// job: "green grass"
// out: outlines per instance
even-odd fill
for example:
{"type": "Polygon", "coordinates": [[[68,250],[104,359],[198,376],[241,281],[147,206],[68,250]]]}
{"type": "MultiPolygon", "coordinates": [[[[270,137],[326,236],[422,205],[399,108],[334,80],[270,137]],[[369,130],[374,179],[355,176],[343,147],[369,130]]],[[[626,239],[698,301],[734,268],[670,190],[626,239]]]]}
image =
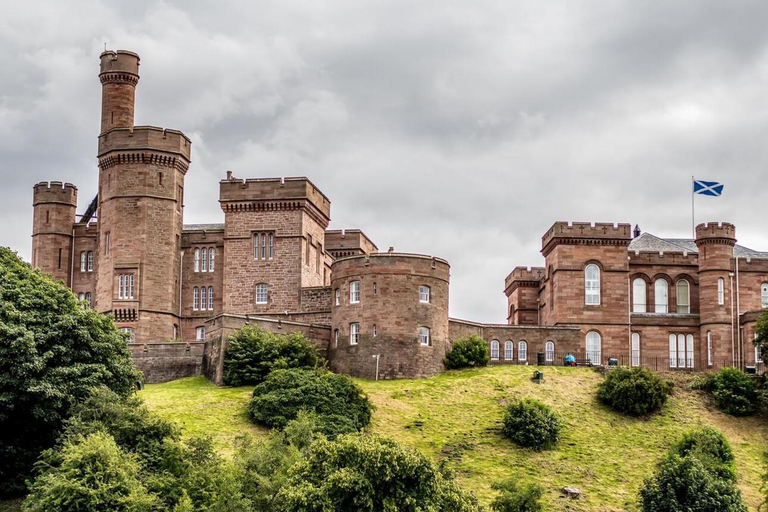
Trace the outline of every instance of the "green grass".
{"type": "MultiPolygon", "coordinates": [[[[497,366],[483,369],[448,372],[430,379],[371,382],[358,380],[376,406],[370,431],[394,438],[420,450],[456,471],[459,481],[487,504],[492,497],[491,483],[508,477],[538,481],[545,487],[548,510],[597,511],[636,510],[636,496],[644,478],[651,474],[657,461],[684,431],[706,424],[716,427],[729,439],[735,452],[740,487],[751,510],[758,509],[762,453],[768,445],[768,426],[764,418],[734,418],[718,412],[702,393],[686,389],[684,377],[679,377],[674,395],[661,413],[648,418],[634,419],[621,416],[600,405],[595,398],[595,389],[602,377],[590,369],[550,367],[544,369],[546,381],[540,385],[529,381],[534,367],[497,366]],[[539,453],[517,448],[501,436],[500,429],[505,403],[521,397],[534,397],[554,407],[565,423],[562,440],[556,449],[539,453]],[[559,489],[565,486],[578,487],[585,498],[574,502],[560,497],[559,489]]],[[[234,436],[245,431],[264,436],[265,430],[252,425],[247,418],[246,409],[252,388],[217,388],[201,378],[191,378],[158,385],[149,385],[142,395],[151,409],[170,419],[180,422],[187,434],[211,433],[221,450],[230,451],[234,436]]]]}

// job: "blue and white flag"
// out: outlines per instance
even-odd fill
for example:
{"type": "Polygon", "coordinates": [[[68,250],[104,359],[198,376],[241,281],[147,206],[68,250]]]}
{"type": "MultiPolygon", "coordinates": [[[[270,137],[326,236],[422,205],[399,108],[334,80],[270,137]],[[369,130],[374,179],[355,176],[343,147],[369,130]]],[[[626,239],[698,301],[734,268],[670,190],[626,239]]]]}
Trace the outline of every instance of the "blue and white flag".
{"type": "Polygon", "coordinates": [[[724,185],[718,182],[705,181],[701,180],[693,180],[693,193],[703,195],[718,197],[722,195],[724,185]]]}

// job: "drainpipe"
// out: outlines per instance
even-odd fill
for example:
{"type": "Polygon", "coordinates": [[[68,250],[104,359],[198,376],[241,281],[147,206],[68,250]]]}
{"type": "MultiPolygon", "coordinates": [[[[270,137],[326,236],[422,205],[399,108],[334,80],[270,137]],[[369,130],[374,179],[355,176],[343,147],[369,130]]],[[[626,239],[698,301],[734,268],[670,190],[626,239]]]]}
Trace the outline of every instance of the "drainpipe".
{"type": "Polygon", "coordinates": [[[183,249],[180,253],[180,262],[179,285],[179,291],[178,289],[179,297],[178,311],[179,327],[179,337],[183,342],[183,338],[182,325],[183,325],[182,318],[182,304],[183,296],[182,298],[183,280],[183,260],[184,252],[183,249]]]}
{"type": "Polygon", "coordinates": [[[742,364],[742,344],[740,322],[740,295],[739,272],[739,258],[735,256],[736,263],[735,268],[736,290],[736,295],[735,299],[736,303],[736,319],[737,339],[738,361],[740,367],[742,364]]]}
{"type": "Polygon", "coordinates": [[[74,262],[75,252],[75,229],[73,225],[71,240],[71,248],[70,271],[70,282],[69,286],[72,290],[74,283],[74,266],[75,260],[74,262]]]}
{"type": "Polygon", "coordinates": [[[729,273],[729,289],[731,308],[731,321],[732,333],[731,337],[732,353],[732,366],[735,367],[736,366],[735,343],[735,309],[733,288],[734,280],[734,273],[729,273]]]}

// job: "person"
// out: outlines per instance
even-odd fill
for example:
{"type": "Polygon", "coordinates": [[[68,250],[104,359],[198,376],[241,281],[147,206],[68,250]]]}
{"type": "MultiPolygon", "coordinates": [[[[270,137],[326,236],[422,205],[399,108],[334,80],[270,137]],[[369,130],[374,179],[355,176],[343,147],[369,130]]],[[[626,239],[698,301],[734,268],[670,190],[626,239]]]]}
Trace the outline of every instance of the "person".
{"type": "Polygon", "coordinates": [[[576,360],[574,356],[570,352],[566,355],[565,360],[565,365],[568,366],[575,367],[576,365],[576,360]]]}

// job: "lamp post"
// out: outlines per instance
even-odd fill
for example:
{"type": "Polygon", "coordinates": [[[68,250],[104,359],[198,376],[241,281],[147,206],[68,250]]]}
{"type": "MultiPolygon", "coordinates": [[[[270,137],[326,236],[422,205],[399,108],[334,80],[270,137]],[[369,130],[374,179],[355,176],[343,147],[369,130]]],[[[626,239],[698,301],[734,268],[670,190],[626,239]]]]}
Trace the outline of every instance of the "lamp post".
{"type": "Polygon", "coordinates": [[[372,356],[372,357],[376,359],[376,363],[375,378],[376,382],[378,380],[379,370],[379,361],[381,354],[376,354],[372,356]]]}

